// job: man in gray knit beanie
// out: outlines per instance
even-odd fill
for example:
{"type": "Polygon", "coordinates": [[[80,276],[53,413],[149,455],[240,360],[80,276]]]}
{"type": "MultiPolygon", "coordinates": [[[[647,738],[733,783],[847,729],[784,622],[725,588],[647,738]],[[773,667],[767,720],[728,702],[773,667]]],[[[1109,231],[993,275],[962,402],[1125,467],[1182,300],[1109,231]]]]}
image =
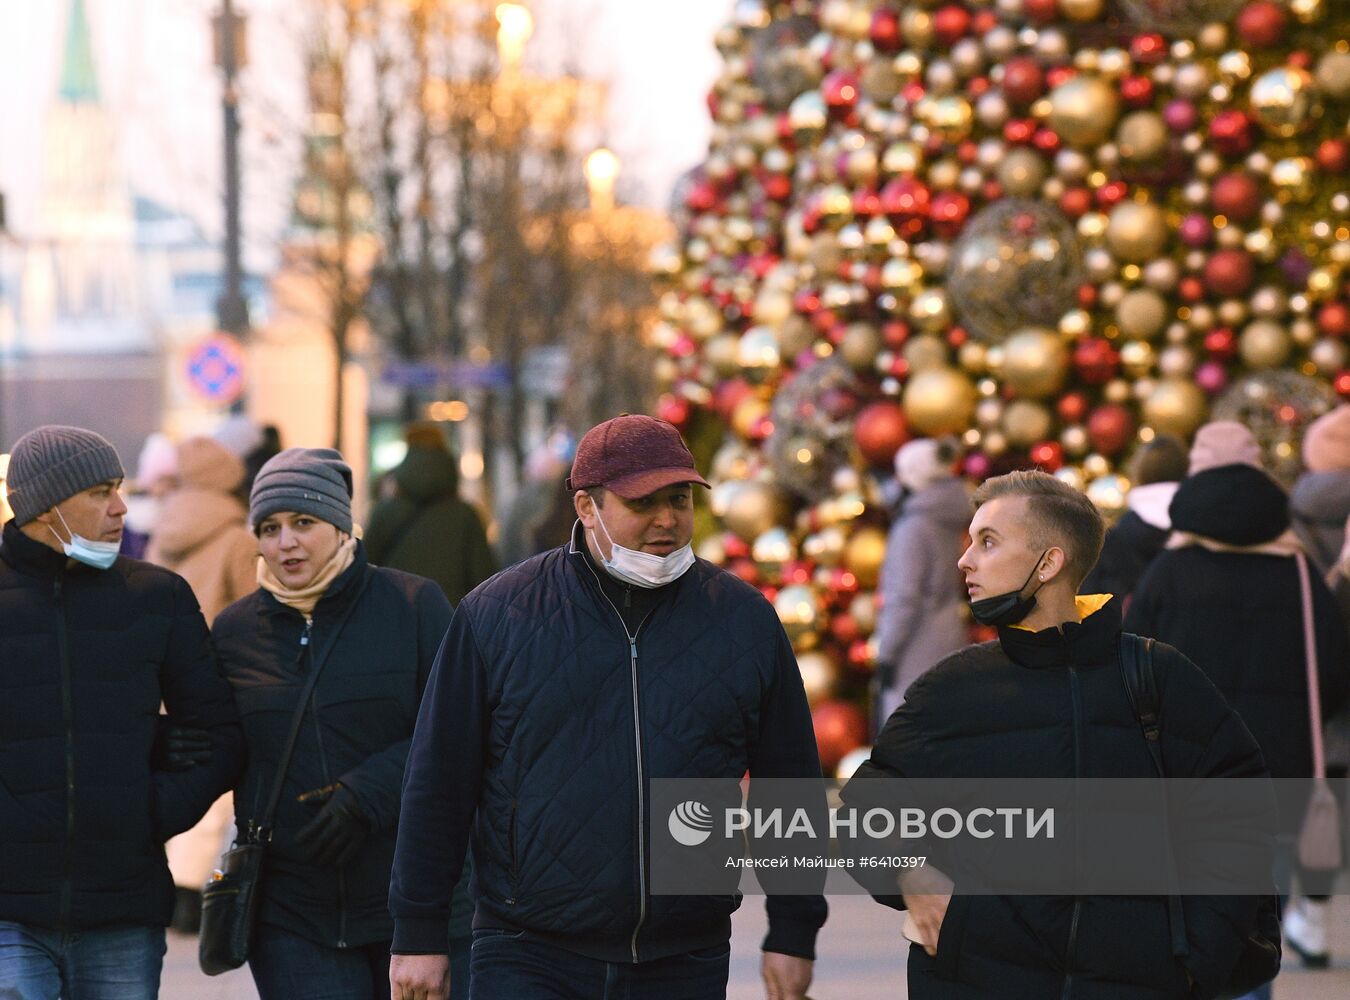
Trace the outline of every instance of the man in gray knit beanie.
{"type": "Polygon", "coordinates": [[[0,995],[10,995],[10,984],[33,983],[42,996],[156,997],[175,894],[163,847],[165,840],[192,827],[222,793],[232,787],[243,760],[243,741],[231,688],[218,672],[205,620],[187,582],[170,571],[118,555],[126,506],[118,492],[124,471],[114,447],[99,434],[77,427],[43,426],[23,436],[13,447],[6,481],[14,515],[0,533],[0,734],[0,863],[0,995]]]}

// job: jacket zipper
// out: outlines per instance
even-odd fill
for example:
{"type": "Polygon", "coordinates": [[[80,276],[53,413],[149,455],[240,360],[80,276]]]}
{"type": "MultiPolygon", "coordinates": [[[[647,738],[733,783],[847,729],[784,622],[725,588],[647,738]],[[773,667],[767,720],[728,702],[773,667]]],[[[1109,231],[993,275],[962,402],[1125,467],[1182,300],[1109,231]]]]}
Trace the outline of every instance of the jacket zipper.
{"type": "Polygon", "coordinates": [[[510,855],[511,895],[505,899],[505,904],[513,906],[516,902],[515,896],[519,880],[518,867],[517,826],[518,800],[513,799],[511,809],[508,834],[510,855]]]}
{"type": "MultiPolygon", "coordinates": [[[[1082,773],[1083,768],[1082,753],[1082,715],[1080,682],[1076,669],[1070,660],[1068,668],[1072,708],[1074,740],[1074,770],[1075,786],[1082,773]]],[[[1073,983],[1076,965],[1075,959],[1076,943],[1082,903],[1081,897],[1075,895],[1066,958],[1066,976],[1061,1000],[1069,1000],[1073,995],[1073,983]]],[[[1078,858],[1078,830],[1075,825],[1074,836],[1074,853],[1075,877],[1079,871],[1078,858]]]]}
{"type": "Polygon", "coordinates": [[[75,838],[75,776],[73,698],[66,616],[63,595],[63,577],[59,574],[54,581],[54,598],[58,608],[59,622],[57,635],[58,641],[63,721],[65,732],[66,813],[66,837],[64,863],[65,877],[63,881],[60,899],[59,918],[61,927],[67,929],[71,926],[72,912],[73,869],[75,838]]]}
{"type": "MultiPolygon", "coordinates": [[[[313,720],[324,786],[329,786],[332,782],[325,751],[317,702],[317,683],[310,695],[310,715],[313,720]]],[[[344,870],[340,867],[337,872],[338,902],[338,936],[337,947],[344,950],[348,947],[346,940],[347,916],[347,884],[344,870]]],[[[301,639],[301,645],[307,648],[310,669],[317,669],[311,644],[313,621],[312,617],[306,621],[305,631],[301,639]]]]}
{"type": "Polygon", "coordinates": [[[596,579],[596,583],[601,595],[614,611],[629,642],[630,656],[630,673],[632,695],[637,774],[639,892],[639,915],[630,939],[630,953],[632,961],[635,965],[639,961],[638,936],[647,916],[647,874],[645,862],[645,827],[644,761],[642,747],[640,702],[638,684],[638,670],[637,637],[655,609],[647,614],[634,633],[630,633],[621,613],[606,593],[594,569],[586,562],[587,568],[596,579]]]}

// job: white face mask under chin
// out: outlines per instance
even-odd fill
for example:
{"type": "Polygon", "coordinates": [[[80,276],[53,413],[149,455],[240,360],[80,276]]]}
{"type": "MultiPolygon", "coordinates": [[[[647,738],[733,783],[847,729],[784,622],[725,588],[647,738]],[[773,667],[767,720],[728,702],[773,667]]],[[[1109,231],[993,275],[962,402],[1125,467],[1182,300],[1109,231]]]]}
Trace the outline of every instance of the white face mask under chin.
{"type": "Polygon", "coordinates": [[[90,540],[72,531],[69,527],[59,509],[53,508],[60,519],[64,528],[71,536],[70,541],[65,541],[49,526],[52,533],[62,545],[64,553],[69,558],[101,570],[109,569],[118,557],[120,549],[120,542],[106,542],[90,540]]]}
{"type": "Polygon", "coordinates": [[[696,562],[691,543],[687,544],[664,556],[660,556],[626,548],[614,542],[596,509],[596,517],[611,546],[611,555],[607,560],[602,556],[602,565],[610,575],[626,583],[646,589],[652,589],[667,585],[682,576],[696,562]]]}

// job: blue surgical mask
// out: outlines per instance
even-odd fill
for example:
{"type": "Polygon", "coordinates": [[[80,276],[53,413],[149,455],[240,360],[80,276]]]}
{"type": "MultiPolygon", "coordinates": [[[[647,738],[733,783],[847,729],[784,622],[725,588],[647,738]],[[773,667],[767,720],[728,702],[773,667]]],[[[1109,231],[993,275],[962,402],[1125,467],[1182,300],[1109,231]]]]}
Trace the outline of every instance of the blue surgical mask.
{"type": "Polygon", "coordinates": [[[120,553],[120,542],[102,542],[89,540],[71,530],[58,508],[53,508],[71,537],[68,542],[60,538],[59,534],[49,527],[55,537],[61,542],[64,552],[69,558],[101,570],[105,570],[111,567],[120,553]]]}
{"type": "Polygon", "coordinates": [[[626,548],[613,541],[597,510],[596,518],[610,543],[612,555],[607,559],[602,558],[602,564],[610,575],[624,582],[646,589],[654,589],[670,583],[682,576],[695,562],[692,545],[688,543],[665,556],[660,556],[626,548]]]}

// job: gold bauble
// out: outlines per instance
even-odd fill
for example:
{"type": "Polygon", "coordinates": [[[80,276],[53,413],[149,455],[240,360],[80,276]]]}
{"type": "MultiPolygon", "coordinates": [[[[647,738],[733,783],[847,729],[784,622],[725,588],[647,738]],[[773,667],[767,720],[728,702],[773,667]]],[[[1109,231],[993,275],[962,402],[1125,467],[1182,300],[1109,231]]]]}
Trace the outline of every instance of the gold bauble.
{"type": "Polygon", "coordinates": [[[886,533],[877,527],[864,527],[854,532],[848,542],[845,553],[844,564],[857,580],[860,588],[869,590],[875,588],[878,582],[886,548],[886,533]]]}
{"type": "Polygon", "coordinates": [[[1060,440],[1065,450],[1071,457],[1080,457],[1088,452],[1090,441],[1086,428],[1080,425],[1075,425],[1063,429],[1060,440]]]}
{"type": "Polygon", "coordinates": [[[907,363],[910,372],[914,373],[935,368],[945,367],[948,362],[948,350],[946,344],[938,337],[930,334],[912,338],[903,346],[902,355],[907,363]]]}
{"type": "Polygon", "coordinates": [[[1311,75],[1305,69],[1289,66],[1282,66],[1264,73],[1253,82],[1250,93],[1250,106],[1256,120],[1272,135],[1283,138],[1291,138],[1304,130],[1311,124],[1317,109],[1316,93],[1311,75]]]}
{"type": "Polygon", "coordinates": [[[781,325],[778,335],[781,355],[786,358],[794,358],[803,351],[809,349],[815,342],[816,332],[809,320],[800,314],[794,313],[781,325]]]}
{"type": "Polygon", "coordinates": [[[786,633],[791,641],[795,644],[807,634],[816,630],[821,618],[820,602],[815,589],[806,585],[791,585],[780,590],[774,602],[775,609],[786,633]]]}
{"type": "Polygon", "coordinates": [[[1122,158],[1131,163],[1146,163],[1160,158],[1167,148],[1169,132],[1161,116],[1152,111],[1137,111],[1128,115],[1121,121],[1116,133],[1116,145],[1122,158]]]}
{"type": "Polygon", "coordinates": [[[798,148],[807,148],[815,145],[824,133],[828,122],[828,111],[822,94],[817,90],[808,90],[793,100],[788,111],[788,121],[798,148]]]}
{"type": "Polygon", "coordinates": [[[819,650],[797,653],[797,662],[804,689],[810,708],[832,698],[837,680],[837,669],[829,656],[819,650]]]}
{"type": "Polygon", "coordinates": [[[877,151],[869,145],[859,149],[854,150],[847,155],[846,166],[847,179],[854,185],[871,184],[875,182],[879,167],[877,151]]]}
{"type": "Polygon", "coordinates": [[[738,402],[732,412],[730,421],[734,431],[743,438],[750,439],[756,427],[762,418],[768,417],[771,409],[770,404],[756,397],[749,397],[738,402]]]}
{"type": "Polygon", "coordinates": [[[1203,390],[1188,380],[1176,379],[1164,379],[1159,381],[1143,404],[1143,420],[1157,433],[1171,434],[1187,440],[1204,421],[1208,410],[1208,402],[1203,390]]]}
{"type": "Polygon", "coordinates": [[[1106,80],[1080,74],[1056,87],[1049,96],[1050,108],[1048,119],[1050,126],[1067,143],[1075,148],[1088,149],[1099,146],[1110,137],[1119,114],[1120,104],[1117,92],[1106,80]]]}
{"type": "Polygon", "coordinates": [[[1306,25],[1313,24],[1320,20],[1324,12],[1324,0],[1289,0],[1289,10],[1299,22],[1306,25]]]}
{"type": "Polygon", "coordinates": [[[811,238],[811,244],[806,259],[820,274],[834,274],[843,260],[843,251],[840,245],[838,234],[830,231],[820,231],[811,238]]]}
{"type": "Polygon", "coordinates": [[[1044,158],[1033,150],[1019,146],[1007,151],[997,169],[997,178],[1008,197],[1029,198],[1038,194],[1048,172],[1048,168],[1044,158]]]}
{"type": "Polygon", "coordinates": [[[883,265],[880,278],[882,287],[889,291],[903,291],[914,287],[923,277],[923,268],[914,260],[907,258],[892,258],[883,265]]]}
{"type": "Polygon", "coordinates": [[[1106,519],[1111,520],[1123,513],[1126,507],[1129,483],[1124,477],[1116,474],[1106,474],[1093,479],[1085,491],[1087,496],[1106,519]]]}
{"type": "Polygon", "coordinates": [[[952,317],[946,293],[942,289],[929,288],[916,295],[909,309],[910,320],[922,331],[929,333],[942,333],[951,325],[952,317]]]}
{"type": "Polygon", "coordinates": [[[970,135],[974,119],[973,111],[969,103],[961,97],[951,95],[935,98],[926,98],[921,101],[918,110],[919,115],[932,131],[950,145],[958,144],[970,135]]]}
{"type": "Polygon", "coordinates": [[[1168,236],[1166,219],[1162,210],[1154,204],[1126,201],[1120,203],[1111,211],[1106,231],[1106,242],[1113,255],[1119,260],[1128,263],[1142,264],[1157,256],[1166,245],[1168,236]]]}
{"type": "Polygon", "coordinates": [[[842,562],[847,542],[847,536],[843,529],[837,526],[829,526],[806,538],[803,543],[803,554],[809,559],[821,566],[832,568],[838,566],[842,562]]]}
{"type": "Polygon", "coordinates": [[[877,619],[877,611],[875,593],[864,591],[857,594],[850,603],[848,612],[854,619],[862,633],[869,635],[875,630],[877,619]]]}
{"type": "Polygon", "coordinates": [[[1177,344],[1165,348],[1161,353],[1158,359],[1158,365],[1159,371],[1163,377],[1184,378],[1190,377],[1194,370],[1196,363],[1195,355],[1189,347],[1177,344]]]}
{"type": "Polygon", "coordinates": [[[1123,296],[1116,309],[1117,322],[1123,335],[1133,339],[1152,339],[1164,329],[1170,317],[1166,300],[1157,292],[1151,289],[1140,288],[1130,291],[1123,296]]]}
{"type": "Polygon", "coordinates": [[[717,534],[708,537],[694,546],[695,553],[698,557],[719,565],[724,563],[726,559],[724,536],[717,534]]]}
{"type": "Polygon", "coordinates": [[[739,342],[736,336],[729,334],[721,334],[709,339],[703,346],[703,356],[720,378],[728,378],[739,374],[738,350],[739,342]]]}
{"type": "Polygon", "coordinates": [[[1097,19],[1101,15],[1105,5],[1105,0],[1060,0],[1059,8],[1069,20],[1080,22],[1089,22],[1097,19]]]}
{"type": "Polygon", "coordinates": [[[756,536],[751,548],[752,559],[765,571],[775,575],[781,569],[782,565],[795,557],[795,550],[790,536],[787,530],[780,526],[776,526],[756,536]]]}
{"type": "Polygon", "coordinates": [[[1312,159],[1305,157],[1290,157],[1276,161],[1272,166],[1269,174],[1271,183],[1276,189],[1277,198],[1281,201],[1291,201],[1304,202],[1310,199],[1316,192],[1315,176],[1316,172],[1312,159]]]}
{"type": "Polygon", "coordinates": [[[1053,425],[1053,418],[1049,410],[1042,404],[1023,399],[1019,399],[1010,403],[1003,414],[1002,429],[1009,443],[1016,447],[1029,447],[1044,440],[1050,435],[1053,425]]]}
{"type": "Polygon", "coordinates": [[[944,367],[919,372],[910,376],[905,388],[902,405],[911,427],[919,433],[932,436],[965,431],[969,425],[977,400],[976,391],[969,378],[955,369],[944,367]]]}
{"type": "Polygon", "coordinates": [[[781,362],[781,353],[777,336],[773,329],[766,326],[754,326],[745,331],[738,341],[737,358],[738,363],[748,378],[762,380],[770,373],[777,370],[781,362]]]}
{"type": "Polygon", "coordinates": [[[861,371],[871,368],[874,364],[881,346],[881,337],[875,327],[866,323],[853,323],[846,328],[838,349],[846,363],[856,371],[861,371]]]}
{"type": "Polygon", "coordinates": [[[698,339],[702,340],[721,332],[724,328],[724,319],[721,310],[701,296],[690,299],[684,306],[684,324],[692,335],[698,339]]]}
{"type": "Polygon", "coordinates": [[[1278,368],[1286,362],[1292,350],[1292,343],[1288,333],[1281,325],[1269,320],[1256,320],[1246,326],[1239,337],[1239,352],[1244,363],[1251,368],[1278,368]]]}
{"type": "Polygon", "coordinates": [[[882,170],[889,175],[912,175],[917,173],[923,165],[924,159],[922,147],[918,144],[910,141],[900,141],[891,144],[885,151],[882,158],[882,170]]]}
{"type": "Polygon", "coordinates": [[[1139,378],[1149,375],[1154,365],[1156,359],[1154,350],[1150,344],[1140,341],[1131,341],[1122,345],[1120,351],[1121,368],[1128,377],[1139,378]]]}
{"type": "MultiPolygon", "coordinates": [[[[741,442],[733,439],[728,441],[715,452],[710,465],[711,477],[720,484],[724,481],[738,481],[747,479],[750,475],[751,465],[757,454],[741,442]]],[[[712,511],[719,517],[724,508],[716,509],[712,511]]]]}
{"type": "Polygon", "coordinates": [[[860,84],[863,94],[874,103],[881,106],[887,106],[900,92],[903,82],[901,76],[890,62],[878,59],[873,59],[868,61],[860,76],[860,84]]]}
{"type": "Polygon", "coordinates": [[[741,489],[732,491],[725,499],[726,510],[721,519],[726,527],[747,543],[751,543],[785,518],[786,506],[781,496],[775,488],[767,484],[755,482],[740,483],[741,489]]]}
{"type": "Polygon", "coordinates": [[[969,341],[959,349],[958,358],[961,368],[973,375],[981,375],[987,370],[987,346],[979,341],[969,341]]]}
{"type": "Polygon", "coordinates": [[[1331,378],[1345,368],[1347,361],[1347,346],[1341,341],[1328,338],[1317,341],[1312,347],[1309,353],[1310,360],[1324,377],[1331,378]]]}
{"type": "Polygon", "coordinates": [[[1333,99],[1339,101],[1350,99],[1350,51],[1331,51],[1322,55],[1317,64],[1315,71],[1316,84],[1321,91],[1333,99]]]}
{"type": "Polygon", "coordinates": [[[1053,395],[1062,387],[1069,365],[1068,355],[1060,336],[1051,330],[1040,328],[1027,328],[1011,335],[1003,345],[1002,380],[1020,396],[1039,399],[1053,395]]]}
{"type": "Polygon", "coordinates": [[[756,297],[753,308],[754,323],[774,327],[778,326],[794,313],[792,295],[785,291],[764,287],[756,297]]]}

